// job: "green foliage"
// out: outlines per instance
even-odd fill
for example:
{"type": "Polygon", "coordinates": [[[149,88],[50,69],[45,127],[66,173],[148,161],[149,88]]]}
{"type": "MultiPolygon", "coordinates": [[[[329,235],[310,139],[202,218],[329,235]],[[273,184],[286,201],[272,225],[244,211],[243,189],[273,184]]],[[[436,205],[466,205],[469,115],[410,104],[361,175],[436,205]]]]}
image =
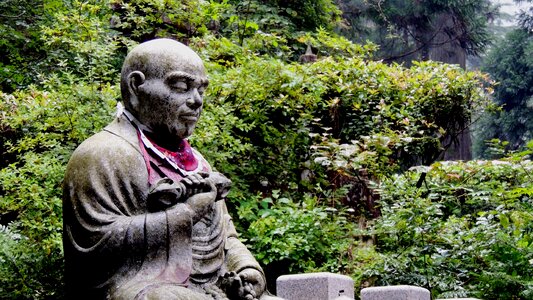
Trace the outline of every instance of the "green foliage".
{"type": "MultiPolygon", "coordinates": [[[[363,58],[366,49],[358,48],[360,55],[349,59],[330,57],[322,59],[313,64],[296,64],[265,56],[253,56],[253,49],[240,49],[227,40],[218,40],[199,50],[209,63],[211,86],[206,99],[205,116],[209,123],[200,123],[198,133],[195,139],[216,167],[234,177],[254,193],[258,191],[267,192],[277,188],[283,191],[301,192],[306,183],[300,179],[301,175],[309,166],[313,153],[311,145],[317,145],[317,149],[325,149],[324,157],[333,156],[333,143],[344,144],[370,142],[371,138],[362,141],[361,136],[382,135],[387,141],[384,150],[375,158],[381,162],[381,167],[365,165],[377,173],[405,168],[419,161],[430,163],[441,153],[441,141],[447,136],[453,136],[463,129],[456,126],[460,121],[468,119],[473,109],[482,106],[487,100],[482,97],[481,74],[467,73],[456,67],[428,62],[406,69],[397,65],[390,66],[377,62],[366,62],[363,58]],[[223,115],[226,120],[217,125],[212,113],[223,115]],[[221,127],[230,134],[215,136],[211,132],[222,132],[221,127]],[[234,153],[222,157],[221,153],[234,153]],[[231,147],[236,147],[236,154],[231,147]]],[[[338,53],[355,51],[353,44],[344,49],[339,42],[338,53]]]]}
{"type": "Polygon", "coordinates": [[[332,125],[332,135],[343,143],[358,139],[362,136],[387,135],[392,142],[391,147],[393,151],[390,156],[397,156],[399,165],[413,163],[411,155],[416,157],[424,164],[430,163],[439,156],[445,136],[456,137],[464,128],[456,124],[465,124],[474,110],[486,106],[486,100],[482,95],[482,89],[478,82],[485,80],[482,75],[474,73],[465,73],[459,67],[426,62],[417,63],[409,69],[396,65],[388,66],[381,63],[357,61],[354,65],[337,64],[326,77],[333,80],[330,84],[336,88],[330,110],[336,112],[332,125]],[[336,72],[342,74],[339,79],[335,77],[336,72]]]}
{"type": "Polygon", "coordinates": [[[3,224],[9,223],[0,236],[2,246],[0,257],[0,299],[39,299],[62,298],[62,274],[63,266],[62,241],[61,185],[65,168],[71,153],[79,143],[100,129],[111,120],[111,111],[118,96],[118,87],[107,84],[117,76],[117,63],[120,58],[115,55],[118,43],[106,24],[109,14],[99,1],[81,2],[73,1],[63,7],[52,1],[43,7],[53,22],[41,23],[39,34],[43,39],[40,48],[47,51],[46,59],[49,65],[37,69],[38,74],[30,82],[39,83],[9,94],[0,91],[0,136],[2,158],[0,174],[0,218],[3,224]]]}
{"type": "MultiPolygon", "coordinates": [[[[30,298],[39,299],[43,298],[56,299],[61,297],[61,291],[58,282],[62,277],[63,261],[61,252],[51,252],[47,255],[43,257],[39,244],[35,244],[26,237],[14,230],[0,225],[0,272],[3,276],[0,279],[0,297],[3,299],[28,299],[30,298]]],[[[57,247],[52,251],[60,251],[57,247]]]]}
{"type": "Polygon", "coordinates": [[[351,235],[354,230],[354,224],[348,221],[346,213],[327,208],[323,206],[318,206],[315,198],[304,198],[300,204],[289,199],[281,196],[279,190],[274,190],[271,197],[267,197],[239,208],[239,215],[249,219],[251,223],[246,235],[251,248],[257,255],[257,260],[266,265],[276,261],[286,262],[289,271],[293,273],[314,270],[327,270],[331,272],[339,272],[342,268],[342,261],[338,259],[352,247],[353,239],[351,235]]]}
{"type": "Polygon", "coordinates": [[[517,149],[524,146],[526,142],[533,138],[533,126],[531,121],[533,117],[532,103],[533,87],[533,62],[531,55],[533,48],[533,40],[530,32],[523,29],[516,29],[508,34],[505,39],[491,50],[484,64],[484,70],[490,73],[492,78],[499,83],[495,87],[493,98],[496,104],[502,106],[501,110],[485,113],[476,133],[474,148],[477,156],[484,157],[490,157],[485,141],[493,139],[509,141],[508,149],[517,149]]]}
{"type": "Polygon", "coordinates": [[[313,1],[307,0],[285,1],[275,0],[266,1],[266,3],[278,9],[280,15],[288,17],[294,24],[298,30],[311,31],[315,30],[319,28],[332,29],[338,19],[338,16],[340,12],[332,0],[315,0],[313,1]]]}
{"type": "Polygon", "coordinates": [[[43,22],[44,17],[43,4],[36,5],[35,1],[27,0],[8,0],[0,2],[0,35],[2,38],[0,41],[0,52],[2,55],[0,58],[0,90],[11,91],[15,89],[35,82],[35,78],[39,71],[43,67],[46,54],[42,48],[42,42],[39,38],[39,27],[43,22]]]}
{"type": "Polygon", "coordinates": [[[342,34],[357,42],[372,41],[381,46],[378,56],[388,61],[407,62],[414,60],[426,60],[430,59],[448,62],[441,57],[435,58],[436,51],[455,51],[459,49],[469,54],[480,54],[490,42],[490,37],[487,27],[489,18],[495,14],[496,8],[492,6],[491,2],[486,0],[463,1],[451,0],[447,1],[433,0],[420,1],[400,0],[383,1],[379,0],[342,0],[338,2],[343,11],[344,24],[337,30],[342,34]]]}
{"type": "Polygon", "coordinates": [[[281,196],[280,191],[274,190],[271,197],[256,196],[256,201],[247,202],[239,207],[238,212],[240,218],[250,222],[249,228],[242,236],[260,263],[266,266],[270,279],[274,279],[278,276],[285,274],[309,272],[330,272],[348,274],[360,282],[364,276],[364,270],[380,263],[380,258],[372,247],[364,247],[368,241],[369,235],[358,226],[357,219],[353,217],[351,212],[344,209],[339,210],[322,205],[319,200],[311,196],[305,196],[297,201],[281,196]]]}
{"type": "Polygon", "coordinates": [[[532,180],[533,163],[525,158],[532,153],[532,149],[499,161],[474,161],[466,163],[436,163],[428,168],[419,167],[405,173],[383,181],[380,186],[382,217],[375,220],[373,228],[378,242],[376,250],[381,258],[382,263],[364,272],[368,279],[379,285],[388,284],[413,284],[429,288],[436,297],[475,297],[485,299],[531,299],[533,276],[533,238],[531,224],[533,217],[533,189],[532,180]],[[422,185],[417,185],[422,175],[426,177],[422,185]]]}
{"type": "Polygon", "coordinates": [[[416,167],[402,174],[383,179],[376,188],[380,195],[381,216],[368,224],[368,228],[358,226],[351,212],[326,208],[318,203],[316,198],[306,196],[299,201],[284,197],[276,190],[271,197],[261,198],[239,207],[239,216],[252,222],[245,235],[250,246],[264,265],[273,264],[285,271],[296,272],[327,271],[349,274],[356,280],[356,290],[371,285],[413,284],[429,288],[434,297],[475,297],[485,299],[531,299],[533,276],[533,237],[531,224],[533,220],[533,165],[528,158],[533,152],[533,142],[528,150],[497,161],[447,162],[433,164],[429,167],[416,167]],[[365,238],[373,237],[375,244],[364,244],[365,238]]]}
{"type": "Polygon", "coordinates": [[[115,0],[110,1],[114,12],[112,22],[114,28],[121,32],[123,36],[128,37],[136,41],[141,42],[158,37],[171,37],[186,43],[190,38],[205,35],[209,29],[216,30],[218,20],[221,12],[228,9],[227,1],[201,1],[197,0],[177,1],[164,1],[142,0],[133,1],[115,0]]]}
{"type": "MultiPolygon", "coordinates": [[[[41,27],[41,34],[47,48],[50,68],[42,71],[48,74],[56,72],[62,76],[72,76],[73,80],[80,78],[87,78],[93,81],[111,82],[115,79],[124,56],[117,52],[121,42],[114,32],[109,27],[110,11],[105,0],[79,1],[75,0],[65,3],[66,7],[61,9],[50,7],[50,13],[53,21],[41,27]]],[[[47,76],[41,76],[42,80],[46,80],[47,76]]]]}
{"type": "Polygon", "coordinates": [[[259,29],[281,33],[289,34],[295,31],[313,31],[319,28],[331,30],[339,21],[340,11],[334,3],[334,1],[328,0],[308,0],[286,1],[273,0],[263,1],[233,1],[228,1],[233,4],[235,8],[233,15],[242,20],[248,20],[256,24],[259,29]]]}
{"type": "MultiPolygon", "coordinates": [[[[519,26],[529,31],[533,28],[533,7],[530,6],[528,9],[524,9],[520,11],[518,21],[519,26]]],[[[516,0],[513,2],[520,3],[529,2],[529,3],[533,2],[530,0],[516,0]]]]}
{"type": "Polygon", "coordinates": [[[117,89],[108,85],[103,85],[69,82],[61,82],[57,77],[53,80],[45,82],[45,86],[49,84],[53,90],[41,90],[31,87],[28,91],[18,92],[12,95],[0,93],[0,107],[5,113],[0,120],[0,126],[3,132],[8,131],[15,132],[13,139],[5,140],[4,155],[16,157],[16,161],[0,169],[0,211],[4,216],[10,213],[17,215],[17,219],[9,224],[8,229],[16,231],[21,237],[17,239],[1,236],[7,242],[2,244],[5,250],[0,258],[0,272],[3,283],[0,287],[0,297],[6,299],[31,298],[35,299],[56,298],[62,294],[61,278],[62,274],[62,227],[61,198],[64,169],[75,146],[101,128],[110,121],[111,109],[117,96],[117,89]]]}
{"type": "Polygon", "coordinates": [[[0,31],[2,38],[0,42],[0,48],[4,54],[0,60],[0,89],[7,92],[11,92],[16,88],[23,88],[31,84],[38,84],[42,79],[42,74],[49,74],[56,71],[75,74],[79,76],[91,76],[109,81],[113,79],[113,73],[122,58],[116,55],[118,45],[114,35],[109,29],[110,12],[106,1],[101,0],[83,1],[29,1],[23,1],[3,1],[0,5],[0,31]],[[99,47],[104,44],[108,47],[99,47]]]}

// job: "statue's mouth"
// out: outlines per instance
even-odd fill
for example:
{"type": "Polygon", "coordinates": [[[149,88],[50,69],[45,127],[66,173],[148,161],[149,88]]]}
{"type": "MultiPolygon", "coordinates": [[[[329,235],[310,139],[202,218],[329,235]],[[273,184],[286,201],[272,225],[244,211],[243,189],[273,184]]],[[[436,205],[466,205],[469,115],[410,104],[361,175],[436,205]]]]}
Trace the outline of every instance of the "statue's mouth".
{"type": "Polygon", "coordinates": [[[198,115],[194,114],[188,114],[184,115],[181,115],[180,118],[181,119],[185,121],[194,122],[196,122],[198,119],[198,115]]]}

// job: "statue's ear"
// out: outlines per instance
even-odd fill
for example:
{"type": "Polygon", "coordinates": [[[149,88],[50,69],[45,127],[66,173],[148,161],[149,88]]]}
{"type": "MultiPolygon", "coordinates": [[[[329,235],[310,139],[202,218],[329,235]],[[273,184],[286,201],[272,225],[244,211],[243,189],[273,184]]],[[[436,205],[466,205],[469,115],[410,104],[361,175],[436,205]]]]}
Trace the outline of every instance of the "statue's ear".
{"type": "Polygon", "coordinates": [[[138,102],[138,90],[139,86],[143,84],[145,81],[145,76],[142,72],[138,71],[134,71],[130,73],[129,73],[127,78],[130,97],[130,103],[134,108],[137,106],[138,102]]]}

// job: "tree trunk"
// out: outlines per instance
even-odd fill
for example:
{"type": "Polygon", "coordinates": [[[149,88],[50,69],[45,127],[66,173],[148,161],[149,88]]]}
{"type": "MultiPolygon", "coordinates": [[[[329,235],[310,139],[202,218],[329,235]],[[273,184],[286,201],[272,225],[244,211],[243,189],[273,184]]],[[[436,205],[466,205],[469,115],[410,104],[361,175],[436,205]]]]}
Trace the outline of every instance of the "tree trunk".
{"type": "MultiPolygon", "coordinates": [[[[452,14],[447,13],[441,13],[436,19],[433,28],[438,31],[431,42],[429,57],[432,60],[452,64],[457,64],[464,69],[466,66],[466,52],[461,46],[455,35],[457,34],[452,14]]],[[[451,137],[444,141],[444,144],[452,143],[450,147],[444,153],[444,160],[468,160],[472,159],[471,147],[472,143],[469,129],[467,128],[460,134],[454,142],[451,137]]],[[[457,124],[459,128],[463,128],[468,124],[457,124]]]]}

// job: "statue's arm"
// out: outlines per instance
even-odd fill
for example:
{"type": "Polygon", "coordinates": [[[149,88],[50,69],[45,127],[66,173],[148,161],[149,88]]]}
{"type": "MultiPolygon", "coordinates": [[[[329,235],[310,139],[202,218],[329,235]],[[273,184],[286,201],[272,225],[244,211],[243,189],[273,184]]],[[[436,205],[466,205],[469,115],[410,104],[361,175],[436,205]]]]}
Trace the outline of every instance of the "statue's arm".
{"type": "MultiPolygon", "coordinates": [[[[144,239],[135,231],[146,231],[152,224],[156,227],[166,226],[168,216],[166,211],[160,211],[149,213],[146,206],[146,201],[148,194],[148,176],[144,161],[141,155],[127,143],[111,143],[114,146],[106,146],[101,143],[90,143],[75,152],[67,168],[64,184],[64,201],[66,212],[72,214],[68,220],[68,225],[84,232],[89,247],[98,237],[102,237],[115,233],[120,233],[120,238],[126,238],[128,233],[133,233],[132,239],[144,243],[144,239]]],[[[181,211],[187,212],[184,206],[183,209],[168,209],[172,214],[176,215],[181,211]]],[[[186,212],[183,217],[190,217],[186,212]]]]}
{"type": "Polygon", "coordinates": [[[167,235],[174,232],[189,233],[192,225],[191,211],[185,204],[181,203],[164,211],[148,213],[145,204],[148,191],[148,176],[143,158],[130,144],[116,140],[111,134],[99,134],[84,145],[80,146],[73,155],[67,169],[64,184],[64,239],[67,268],[73,271],[84,272],[92,270],[100,281],[115,273],[124,266],[131,266],[133,270],[150,261],[154,264],[166,263],[166,261],[157,262],[162,258],[166,258],[167,244],[160,241],[167,239],[167,235]]]}
{"type": "Polygon", "coordinates": [[[224,213],[227,217],[227,235],[225,248],[226,250],[226,257],[227,267],[229,272],[234,272],[239,276],[240,276],[243,282],[248,282],[252,284],[256,296],[260,296],[266,290],[266,278],[262,269],[258,262],[244,244],[238,239],[236,230],[227,212],[227,208],[224,202],[222,204],[224,213]]]}

